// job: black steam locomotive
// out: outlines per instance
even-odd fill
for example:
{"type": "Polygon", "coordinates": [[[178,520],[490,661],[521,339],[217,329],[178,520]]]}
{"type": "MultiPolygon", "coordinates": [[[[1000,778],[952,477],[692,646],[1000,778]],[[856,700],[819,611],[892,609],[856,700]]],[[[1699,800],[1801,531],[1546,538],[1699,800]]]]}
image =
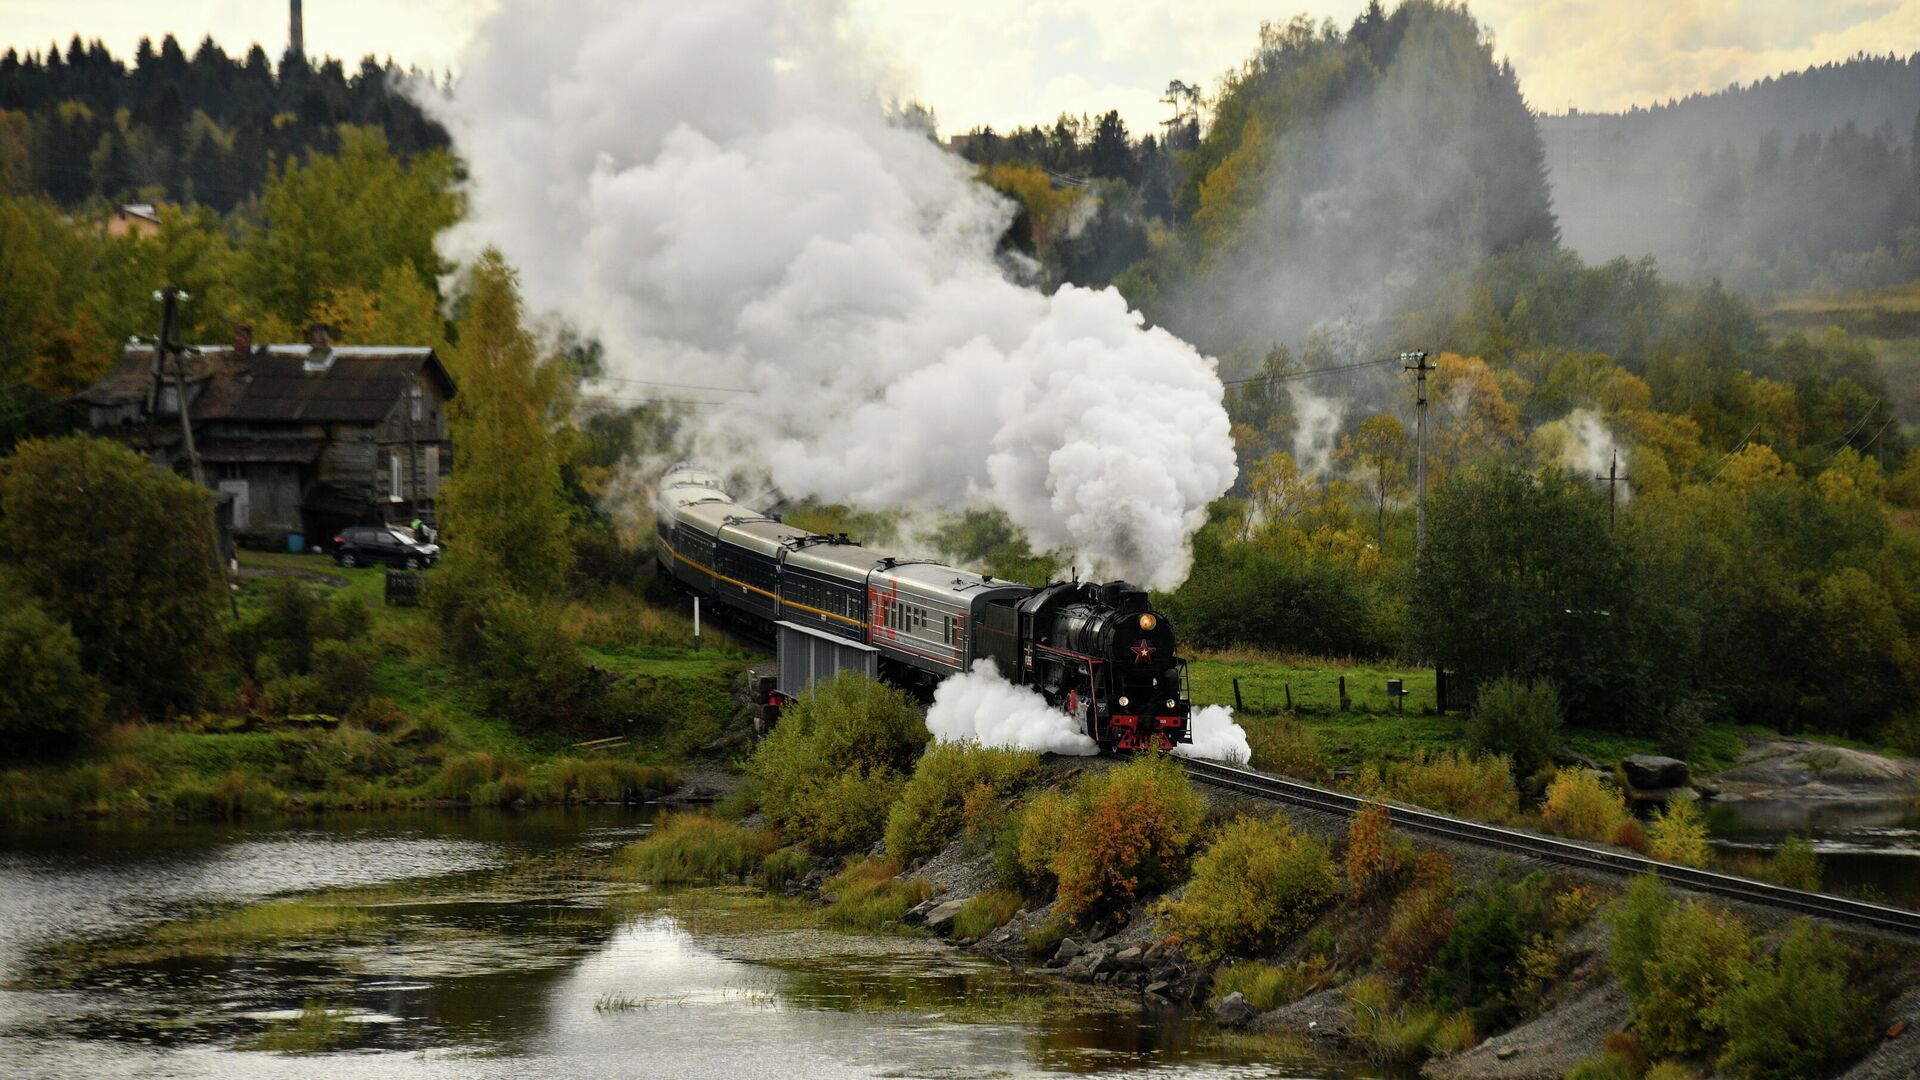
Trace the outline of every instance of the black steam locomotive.
{"type": "Polygon", "coordinates": [[[1151,609],[1146,592],[1128,583],[1060,582],[1036,589],[933,562],[878,553],[842,536],[813,535],[733,502],[718,475],[681,464],[663,475],[655,498],[660,572],[765,632],[782,623],[872,649],[881,678],[924,695],[943,679],[989,659],[1004,678],[1031,687],[1076,720],[1080,730],[1108,749],[1168,748],[1192,740],[1185,661],[1178,657],[1171,622],[1151,609]]]}

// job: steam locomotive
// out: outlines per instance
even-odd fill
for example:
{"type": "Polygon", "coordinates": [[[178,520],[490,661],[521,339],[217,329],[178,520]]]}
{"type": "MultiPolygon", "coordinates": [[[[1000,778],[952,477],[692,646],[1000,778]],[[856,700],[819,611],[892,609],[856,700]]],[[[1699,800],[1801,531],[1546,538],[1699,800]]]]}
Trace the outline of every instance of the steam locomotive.
{"type": "Polygon", "coordinates": [[[1009,681],[1034,688],[1105,749],[1165,748],[1191,741],[1188,681],[1169,619],[1151,610],[1147,593],[1128,583],[1058,582],[1036,589],[930,561],[876,552],[846,537],[811,534],[735,502],[724,490],[722,477],[693,465],[677,465],[662,476],[655,499],[659,572],[764,633],[783,623],[873,649],[880,678],[924,696],[942,680],[987,659],[1009,681]]]}

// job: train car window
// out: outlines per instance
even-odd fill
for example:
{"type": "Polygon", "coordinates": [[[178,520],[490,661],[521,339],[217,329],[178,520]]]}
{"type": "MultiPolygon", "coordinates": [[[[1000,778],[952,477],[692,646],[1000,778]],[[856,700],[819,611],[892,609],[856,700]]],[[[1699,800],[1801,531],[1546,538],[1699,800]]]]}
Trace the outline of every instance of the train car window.
{"type": "Polygon", "coordinates": [[[943,618],[943,639],[945,643],[949,645],[953,644],[955,623],[953,616],[948,615],[943,618]]]}

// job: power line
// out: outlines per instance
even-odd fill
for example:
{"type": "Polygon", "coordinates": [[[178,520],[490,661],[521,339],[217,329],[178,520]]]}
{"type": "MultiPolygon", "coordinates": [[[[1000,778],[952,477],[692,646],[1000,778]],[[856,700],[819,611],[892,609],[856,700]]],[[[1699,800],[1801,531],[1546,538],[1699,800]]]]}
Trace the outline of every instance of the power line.
{"type": "Polygon", "coordinates": [[[1223,387],[1233,387],[1256,382],[1282,382],[1322,375],[1357,370],[1402,362],[1401,357],[1392,357],[1297,371],[1257,375],[1239,379],[1222,381],[1223,387]]]}
{"type": "Polygon", "coordinates": [[[583,383],[608,382],[635,384],[672,388],[734,393],[753,393],[749,388],[684,383],[626,377],[597,375],[585,377],[583,383]]]}

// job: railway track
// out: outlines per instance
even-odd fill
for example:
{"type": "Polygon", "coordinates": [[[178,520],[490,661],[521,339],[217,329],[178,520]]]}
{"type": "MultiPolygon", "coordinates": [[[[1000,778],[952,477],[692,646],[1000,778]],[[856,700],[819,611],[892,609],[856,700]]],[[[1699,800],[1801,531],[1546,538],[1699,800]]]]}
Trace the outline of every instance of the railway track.
{"type": "Polygon", "coordinates": [[[1559,864],[1622,876],[1655,870],[1664,881],[1687,890],[1920,938],[1920,913],[1870,902],[1783,887],[1503,827],[1484,824],[1396,804],[1388,804],[1242,768],[1194,759],[1179,759],[1189,775],[1200,782],[1249,795],[1342,816],[1351,816],[1370,805],[1388,805],[1395,827],[1483,847],[1493,848],[1559,864]]]}

